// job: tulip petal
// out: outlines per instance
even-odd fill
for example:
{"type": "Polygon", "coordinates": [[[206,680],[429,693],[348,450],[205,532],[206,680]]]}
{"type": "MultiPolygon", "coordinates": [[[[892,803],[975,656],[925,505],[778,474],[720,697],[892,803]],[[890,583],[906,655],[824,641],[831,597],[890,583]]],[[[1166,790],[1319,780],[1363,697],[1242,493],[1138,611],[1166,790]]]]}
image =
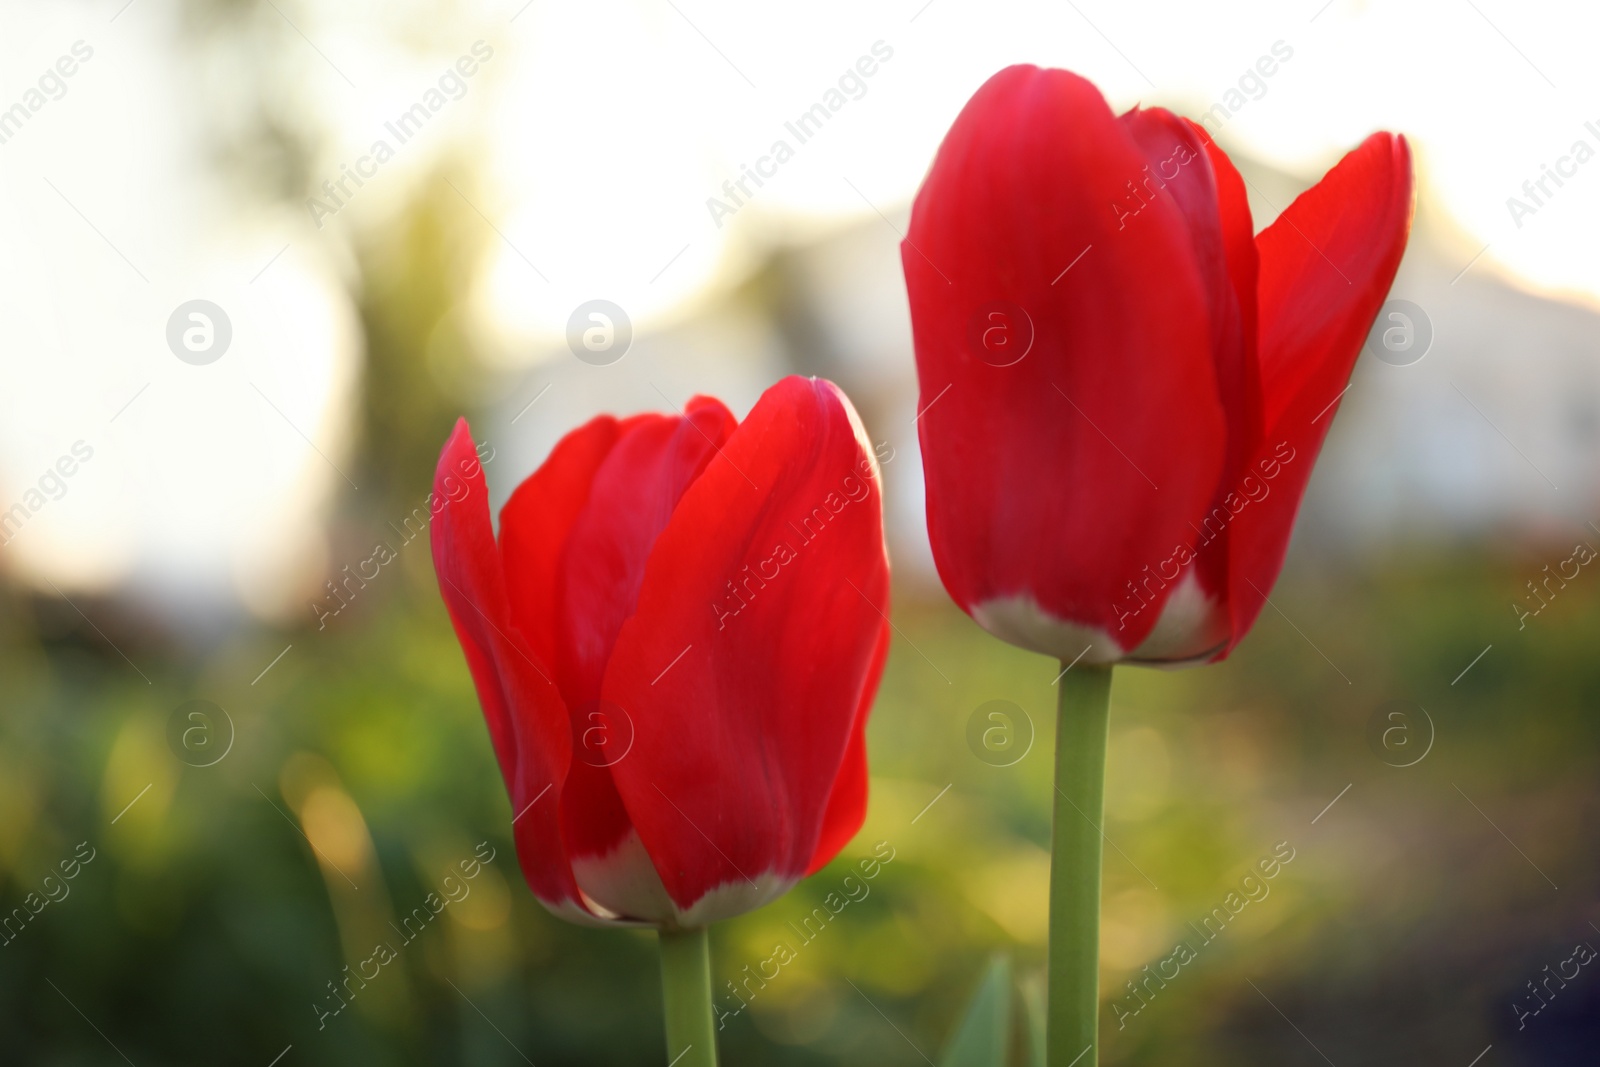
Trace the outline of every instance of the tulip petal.
{"type": "Polygon", "coordinates": [[[1208,259],[1214,305],[1218,286],[1232,298],[1222,297],[1222,319],[1213,319],[1218,390],[1229,428],[1223,471],[1206,513],[1194,527],[1192,585],[1185,578],[1169,599],[1156,632],[1135,653],[1134,658],[1173,666],[1205,660],[1225,645],[1232,628],[1228,607],[1232,509],[1257,483],[1246,480],[1260,445],[1262,410],[1259,359],[1257,354],[1259,261],[1245,183],[1229,158],[1202,127],[1183,119],[1203,147],[1210,166],[1215,217],[1219,226],[1221,255],[1208,259]]]}
{"type": "Polygon", "coordinates": [[[1230,159],[1203,128],[1185,119],[1204,145],[1213,173],[1226,259],[1227,271],[1245,326],[1243,339],[1249,356],[1244,365],[1249,368],[1254,402],[1259,405],[1259,374],[1256,347],[1258,313],[1259,257],[1255,242],[1253,222],[1244,181],[1230,159]]]}
{"type": "MultiPolygon", "coordinates": [[[[1195,249],[1196,260],[1207,287],[1218,395],[1229,427],[1223,467],[1206,514],[1214,529],[1217,515],[1228,516],[1229,496],[1237,498],[1246,469],[1259,446],[1261,407],[1258,360],[1256,356],[1258,259],[1243,179],[1205,129],[1162,108],[1135,109],[1120,117],[1143,150],[1161,195],[1171,196],[1184,214],[1195,249]]],[[[1210,656],[1225,642],[1229,628],[1227,600],[1229,565],[1227,522],[1217,534],[1204,534],[1190,543],[1196,554],[1190,574],[1178,580],[1162,609],[1158,626],[1128,658],[1139,661],[1181,664],[1210,656]]]]}
{"type": "Polygon", "coordinates": [[[1221,492],[1237,490],[1239,479],[1260,445],[1262,406],[1258,345],[1258,308],[1259,262],[1245,183],[1229,158],[1202,128],[1184,119],[1204,147],[1210,164],[1227,279],[1237,314],[1238,335],[1217,346],[1218,393],[1228,414],[1229,446],[1221,492]]]}
{"type": "Polygon", "coordinates": [[[716,399],[696,396],[682,415],[646,415],[633,420],[595,471],[584,508],[573,525],[563,552],[559,604],[560,628],[558,646],[564,696],[574,706],[596,698],[617,633],[634,608],[649,556],[660,531],[665,528],[685,490],[702,472],[738,424],[729,411],[716,399]]]}
{"type": "Polygon", "coordinates": [[[649,558],[636,612],[621,628],[605,677],[604,698],[629,712],[637,732],[631,754],[610,768],[630,817],[670,896],[675,914],[650,917],[690,927],[770,901],[805,873],[818,848],[830,802],[871,689],[871,674],[886,623],[888,578],[877,471],[860,425],[843,394],[827,382],[790,377],[769,389],[682,499],[649,558]]]}
{"type": "Polygon", "coordinates": [[[573,720],[573,737],[579,746],[563,792],[563,836],[580,884],[592,899],[617,913],[637,915],[660,897],[643,851],[632,846],[619,853],[634,827],[612,780],[610,764],[627,752],[635,727],[628,713],[600,701],[602,680],[618,632],[634,610],[652,548],[685,491],[702,472],[737,423],[727,409],[715,399],[695,397],[683,416],[654,414],[633,418],[596,470],[582,511],[573,525],[561,557],[558,608],[559,681],[573,720]]]}
{"type": "Polygon", "coordinates": [[[1239,348],[1242,342],[1242,325],[1238,298],[1229,269],[1229,257],[1218,202],[1218,183],[1203,134],[1182,118],[1162,108],[1134,108],[1118,118],[1146,161],[1138,187],[1140,197],[1167,198],[1178,208],[1192,244],[1194,262],[1206,294],[1211,323],[1213,352],[1239,348]]]}
{"type": "Polygon", "coordinates": [[[869,777],[866,742],[866,728],[869,714],[887,657],[891,631],[886,620],[880,631],[876,650],[863,684],[849,746],[829,800],[817,846],[805,872],[807,877],[827,865],[855,835],[864,823],[867,808],[869,777]]]}
{"type": "MultiPolygon", "coordinates": [[[[515,490],[501,512],[500,549],[510,595],[512,616],[536,656],[551,668],[551,676],[563,695],[562,717],[571,723],[569,738],[603,737],[612,726],[602,709],[586,702],[564,671],[562,594],[567,573],[564,567],[567,546],[589,502],[596,475],[621,438],[626,438],[644,422],[664,422],[663,416],[638,416],[620,421],[606,414],[563,436],[544,463],[515,490]]],[[[564,853],[581,868],[583,857],[613,849],[632,827],[604,767],[572,760],[570,739],[559,796],[564,853]]],[[[618,913],[624,911],[614,899],[597,900],[591,891],[588,902],[618,913]]]]}
{"type": "Polygon", "coordinates": [[[490,522],[488,496],[479,459],[465,419],[461,419],[445,445],[436,472],[431,505],[437,510],[430,527],[431,550],[441,593],[471,671],[513,807],[513,831],[523,872],[536,898],[555,913],[581,921],[597,921],[580,894],[560,838],[560,797],[572,751],[566,710],[548,668],[536,660],[512,620],[503,572],[490,522]]]}
{"type": "Polygon", "coordinates": [[[1271,495],[1244,508],[1232,526],[1231,561],[1232,639],[1224,656],[1250,628],[1281,568],[1300,500],[1364,339],[1389,290],[1405,247],[1414,204],[1410,151],[1404,137],[1379,132],[1344,157],[1318,184],[1301,195],[1257,239],[1260,261],[1260,354],[1265,430],[1255,462],[1267,482],[1271,495]]]}
{"type": "Polygon", "coordinates": [[[992,77],[969,102],[947,136],[915,203],[902,257],[907,278],[921,390],[919,434],[927,476],[929,532],[941,578],[959,605],[1006,640],[1057,656],[1108,662],[1138,645],[1154,626],[1171,588],[1147,585],[1149,601],[1134,598],[1134,583],[1190,536],[1189,522],[1211,499],[1222,469],[1228,427],[1218,393],[1209,308],[1188,223],[1172,196],[1135,197],[1147,158],[1092,85],[1069,72],[1014,66],[992,77]],[[1000,367],[975,344],[996,301],[1022,309],[1012,336],[1032,322],[1033,345],[1019,361],[1000,367]]]}
{"type": "Polygon", "coordinates": [[[628,425],[604,414],[562,437],[544,463],[518,486],[500,512],[499,542],[513,620],[541,662],[556,666],[560,659],[558,637],[560,621],[558,614],[562,554],[573,527],[585,507],[596,472],[628,425]]]}

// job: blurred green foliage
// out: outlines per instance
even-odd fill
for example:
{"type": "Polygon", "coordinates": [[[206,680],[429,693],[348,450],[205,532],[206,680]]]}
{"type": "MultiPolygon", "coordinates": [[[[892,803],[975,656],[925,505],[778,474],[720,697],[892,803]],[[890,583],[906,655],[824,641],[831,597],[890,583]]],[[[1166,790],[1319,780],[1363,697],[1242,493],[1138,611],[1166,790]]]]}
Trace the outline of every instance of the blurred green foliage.
{"type": "MultiPolygon", "coordinates": [[[[510,812],[421,540],[404,550],[394,575],[323,631],[239,634],[201,655],[127,626],[107,631],[152,682],[48,601],[6,604],[0,720],[0,904],[14,909],[83,841],[97,853],[68,887],[0,949],[0,1026],[9,1063],[121,1063],[109,1041],[136,1063],[266,1063],[292,1043],[292,1063],[641,1063],[661,1058],[652,935],[573,927],[544,913],[521,884],[506,834],[510,812]],[[314,1006],[371,945],[352,933],[399,921],[485,840],[498,857],[323,1030],[314,1006]],[[213,767],[186,767],[166,744],[171,710],[197,696],[222,705],[237,728],[232,752],[213,767]],[[313,829],[315,790],[352,800],[371,845],[313,829]],[[286,644],[293,647],[257,684],[251,682],[286,644]]],[[[1167,954],[1281,840],[1297,853],[1270,886],[1120,1030],[1107,1008],[1104,1062],[1185,1065],[1311,1062],[1315,1054],[1279,1010],[1336,1062],[1468,1061],[1493,1040],[1502,1062],[1583,1063],[1519,1049],[1593,1026],[1595,991],[1573,982],[1576,1021],[1552,1010],[1517,1034],[1510,1005],[1543,965],[1565,957],[1593,916],[1597,662],[1585,649],[1600,632],[1600,599],[1578,589],[1521,634],[1503,603],[1522,569],[1469,553],[1448,560],[1414,558],[1339,576],[1295,568],[1273,598],[1306,636],[1270,610],[1231,663],[1197,672],[1119,671],[1114,693],[1103,943],[1105,996],[1128,998],[1124,983],[1167,954]],[[1394,696],[1422,704],[1438,730],[1432,752],[1414,767],[1390,768],[1367,746],[1367,717],[1394,696]],[[1454,686],[1450,681],[1491,640],[1494,647],[1454,686]]],[[[868,826],[842,859],[778,902],[712,932],[727,1063],[915,1063],[938,1054],[991,952],[1009,949],[1025,972],[1042,964],[1053,664],[992,641],[946,603],[901,597],[897,640],[870,732],[875,788],[868,826]],[[1032,751],[1012,768],[981,763],[967,747],[967,720],[980,703],[1012,699],[1039,728],[1032,751]],[[790,931],[881,840],[894,852],[865,897],[804,945],[790,931]],[[799,957],[740,1005],[728,989],[784,940],[799,957]]]]}

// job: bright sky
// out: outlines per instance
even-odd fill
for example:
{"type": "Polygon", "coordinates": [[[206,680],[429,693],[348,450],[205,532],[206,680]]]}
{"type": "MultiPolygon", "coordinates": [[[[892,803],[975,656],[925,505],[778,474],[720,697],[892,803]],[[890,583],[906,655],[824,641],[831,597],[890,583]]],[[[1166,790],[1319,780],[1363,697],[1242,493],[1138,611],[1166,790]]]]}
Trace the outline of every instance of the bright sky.
{"type": "Polygon", "coordinates": [[[1164,0],[818,2],[777,6],[705,0],[467,3],[442,16],[438,4],[280,0],[256,13],[273,38],[294,117],[326,137],[312,172],[337,181],[346,165],[368,179],[319,230],[303,205],[267,209],[222,184],[205,139],[239,101],[238,57],[202,54],[182,33],[171,5],[148,0],[77,3],[13,0],[0,11],[0,109],[44,101],[0,147],[0,361],[0,512],[19,502],[78,440],[94,448],[57,500],[51,479],[0,562],[70,589],[129,580],[170,597],[230,590],[265,609],[285,575],[323,568],[317,517],[339,488],[361,355],[345,285],[354,228],[382,226],[428,169],[449,153],[474,177],[460,190],[501,234],[474,316],[500,358],[524,363],[558,354],[571,309],[596,296],[618,302],[643,332],[693,313],[733,286],[767,246],[904,210],[949,121],[984,78],[1013,61],[1070,67],[1096,81],[1118,109],[1143,101],[1198,114],[1242,84],[1253,96],[1224,127],[1224,143],[1311,177],[1376,128],[1400,129],[1412,138],[1422,169],[1422,215],[1459,233],[1460,261],[1534,287],[1600,299],[1600,157],[1578,165],[1517,226],[1506,203],[1584,142],[1600,153],[1600,76],[1589,52],[1600,31],[1595,6],[1479,0],[1186,3],[1164,0]],[[234,329],[230,351],[204,367],[179,361],[164,336],[174,308],[199,297],[223,307],[234,329]],[[795,150],[720,227],[706,204],[783,139],[795,150]],[[805,144],[784,127],[835,89],[846,94],[839,111],[805,144]],[[405,144],[386,128],[433,89],[447,101],[405,144]],[[1293,55],[1254,85],[1246,75],[1275,45],[1293,55]],[[394,157],[366,161],[380,138],[394,157]],[[465,56],[473,74],[447,73],[465,56]]]}

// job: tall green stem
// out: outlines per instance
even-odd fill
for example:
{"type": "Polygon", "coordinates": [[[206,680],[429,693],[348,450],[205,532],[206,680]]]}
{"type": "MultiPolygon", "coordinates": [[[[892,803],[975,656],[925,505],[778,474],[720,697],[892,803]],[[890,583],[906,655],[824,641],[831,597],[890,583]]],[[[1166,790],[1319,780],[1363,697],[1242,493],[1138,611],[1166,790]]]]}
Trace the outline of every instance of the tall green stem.
{"type": "Polygon", "coordinates": [[[1060,680],[1051,863],[1048,962],[1047,1061],[1049,1067],[1095,1067],[1098,1062],[1098,959],[1100,918],[1103,794],[1112,667],[1079,666],[1064,673],[1060,680]]]}
{"type": "Polygon", "coordinates": [[[706,928],[659,932],[667,1052],[667,1062],[677,1067],[715,1067],[717,1061],[715,1044],[708,937],[706,928]]]}

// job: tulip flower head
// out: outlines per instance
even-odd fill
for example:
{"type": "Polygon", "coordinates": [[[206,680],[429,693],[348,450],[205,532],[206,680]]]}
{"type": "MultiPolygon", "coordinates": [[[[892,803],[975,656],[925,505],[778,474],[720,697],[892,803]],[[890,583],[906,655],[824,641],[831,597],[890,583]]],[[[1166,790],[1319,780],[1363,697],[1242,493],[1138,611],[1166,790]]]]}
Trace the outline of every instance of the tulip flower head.
{"type": "Polygon", "coordinates": [[[924,414],[917,421],[926,475],[928,524],[936,564],[950,594],[980,625],[1007,641],[1067,660],[1184,664],[1224,658],[1250,629],[1281,567],[1299,502],[1361,346],[1395,275],[1409,232],[1413,195],[1409,148],[1403,137],[1378,132],[1364,142],[1255,235],[1243,178],[1202,128],[1161,108],[1137,108],[1115,116],[1093,84],[1067,71],[1015,66],[994,75],[970,100],[947,135],[914,204],[903,252],[924,414]]]}
{"type": "Polygon", "coordinates": [[[717,400],[696,396],[682,414],[597,418],[568,434],[504,505],[495,537],[483,477],[465,419],[458,423],[440,458],[434,493],[446,502],[432,524],[432,549],[441,592],[468,662],[511,800],[516,848],[529,886],[546,908],[575,921],[692,929],[766,903],[832,858],[863,823],[867,784],[864,728],[887,649],[888,572],[876,460],[848,398],[829,382],[790,377],[770,388],[741,423],[717,400]]]}

